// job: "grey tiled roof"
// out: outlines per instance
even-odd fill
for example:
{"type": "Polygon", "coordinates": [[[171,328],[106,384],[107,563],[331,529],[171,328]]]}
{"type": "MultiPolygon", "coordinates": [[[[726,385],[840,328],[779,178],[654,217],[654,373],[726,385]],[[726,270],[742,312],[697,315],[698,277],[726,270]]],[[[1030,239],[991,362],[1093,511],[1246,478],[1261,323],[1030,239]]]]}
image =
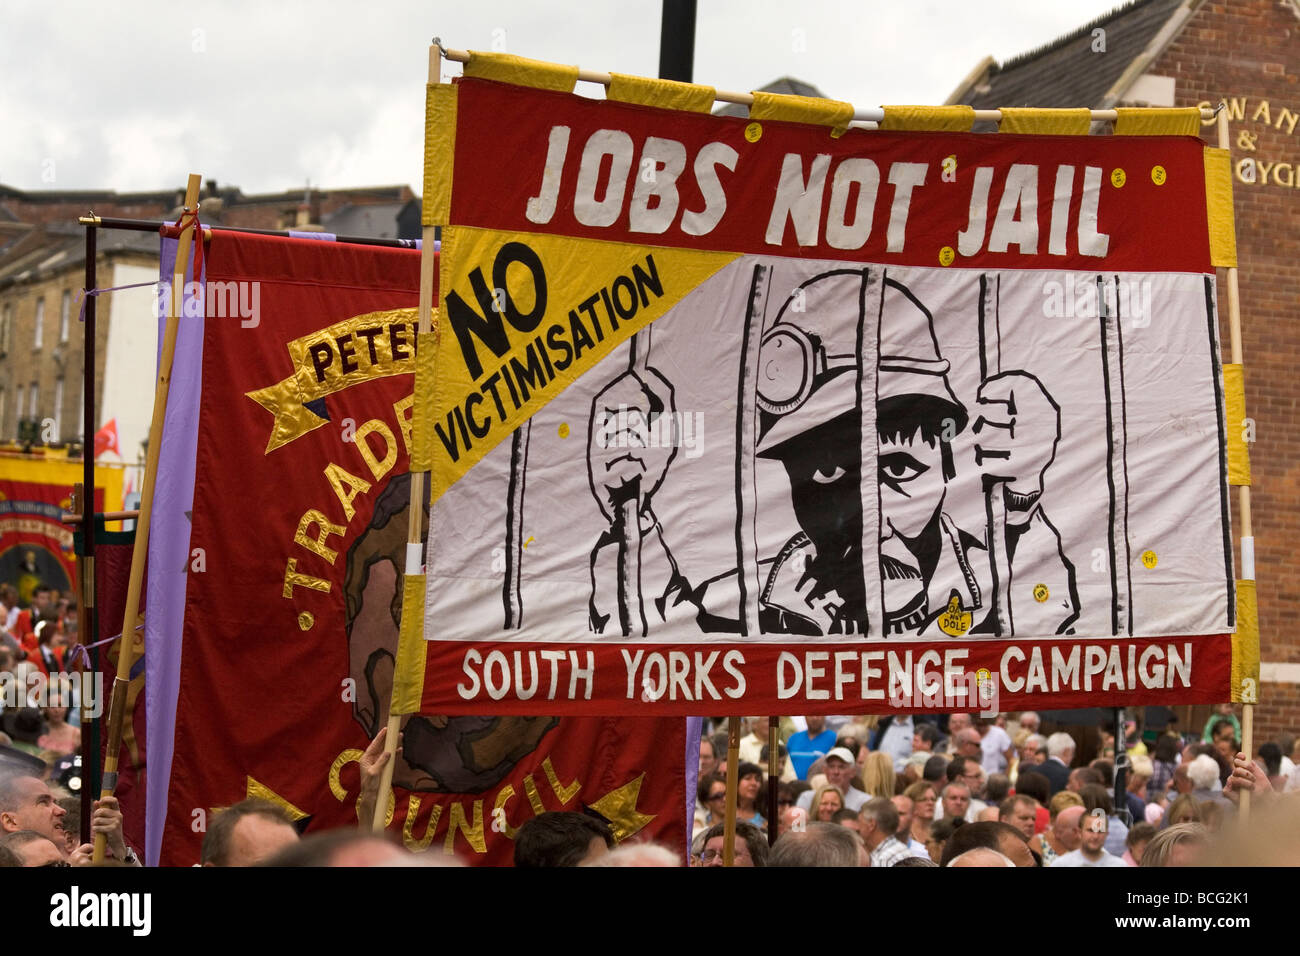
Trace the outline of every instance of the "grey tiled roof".
{"type": "Polygon", "coordinates": [[[953,101],[980,109],[1008,107],[1067,108],[1074,107],[1099,108],[1105,96],[1133,61],[1139,57],[1184,0],[1135,0],[1046,45],[994,66],[953,101]],[[1093,30],[1104,29],[1105,52],[1093,52],[1093,30]]]}

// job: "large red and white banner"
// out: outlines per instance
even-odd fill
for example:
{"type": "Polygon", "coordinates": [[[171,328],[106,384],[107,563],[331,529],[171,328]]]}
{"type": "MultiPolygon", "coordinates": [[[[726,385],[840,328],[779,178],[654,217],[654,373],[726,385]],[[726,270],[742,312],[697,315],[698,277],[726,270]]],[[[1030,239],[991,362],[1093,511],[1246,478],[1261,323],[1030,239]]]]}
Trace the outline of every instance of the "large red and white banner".
{"type": "Polygon", "coordinates": [[[1201,142],[1191,137],[1037,136],[848,130],[655,109],[467,78],[435,92],[450,183],[440,274],[442,303],[435,378],[416,398],[417,427],[431,429],[433,482],[427,562],[425,711],[436,713],[840,713],[1175,703],[1227,699],[1236,611],[1227,497],[1225,420],[1201,142]]]}

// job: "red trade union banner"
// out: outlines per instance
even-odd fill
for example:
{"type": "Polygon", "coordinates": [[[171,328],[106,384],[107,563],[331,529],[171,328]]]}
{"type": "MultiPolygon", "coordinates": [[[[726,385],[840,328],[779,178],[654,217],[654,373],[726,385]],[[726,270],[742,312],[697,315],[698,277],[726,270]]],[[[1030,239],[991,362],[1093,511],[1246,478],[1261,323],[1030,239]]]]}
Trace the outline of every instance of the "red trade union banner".
{"type": "MultiPolygon", "coordinates": [[[[276,801],[311,831],[357,824],[360,755],[387,716],[398,631],[410,492],[411,416],[420,253],[410,250],[228,234],[217,229],[206,253],[207,293],[237,294],[243,283],[256,283],[257,315],[206,319],[202,347],[202,388],[175,739],[161,860],[167,866],[197,862],[203,832],[214,811],[253,795],[276,801]]],[[[534,813],[591,806],[611,820],[617,834],[684,845],[684,720],[567,718],[540,709],[524,716],[413,716],[404,723],[404,757],[396,767],[391,828],[410,849],[457,855],[472,863],[509,864],[515,830],[534,813]]]]}
{"type": "Polygon", "coordinates": [[[432,445],[422,710],[427,713],[706,714],[890,712],[1189,703],[1228,699],[1237,608],[1227,494],[1227,423],[1219,351],[1204,147],[1197,138],[882,132],[687,113],[466,78],[431,90],[430,146],[443,235],[437,375],[416,393],[416,419],[432,445]]]}

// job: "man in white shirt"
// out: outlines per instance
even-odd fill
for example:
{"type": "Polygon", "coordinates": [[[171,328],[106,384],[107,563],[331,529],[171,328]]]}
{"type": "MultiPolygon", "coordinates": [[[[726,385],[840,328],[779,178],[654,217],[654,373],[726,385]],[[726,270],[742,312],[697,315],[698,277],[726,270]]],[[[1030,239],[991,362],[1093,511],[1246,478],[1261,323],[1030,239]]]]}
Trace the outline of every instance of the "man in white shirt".
{"type": "Polygon", "coordinates": [[[880,735],[876,742],[875,749],[889,755],[893,761],[895,772],[902,773],[913,750],[914,726],[911,715],[893,715],[890,719],[890,723],[880,735]]]}
{"type": "Polygon", "coordinates": [[[1079,849],[1065,854],[1057,859],[1051,866],[1055,867],[1126,867],[1123,859],[1107,852],[1104,847],[1108,831],[1108,820],[1104,809],[1098,808],[1080,818],[1081,842],[1079,849]]]}
{"type": "Polygon", "coordinates": [[[976,722],[976,728],[980,736],[981,764],[987,774],[1006,773],[1015,755],[1011,738],[1001,727],[997,726],[993,718],[980,717],[976,722]]]}
{"type": "MultiPolygon", "coordinates": [[[[869,798],[868,794],[852,786],[851,780],[856,768],[856,760],[851,751],[843,747],[835,747],[828,752],[824,762],[824,770],[827,782],[839,788],[844,794],[844,803],[847,808],[856,812],[860,810],[869,798]]],[[[811,814],[811,802],[815,791],[809,790],[801,794],[796,805],[811,814]]]]}
{"type": "Polygon", "coordinates": [[[768,744],[768,719],[763,717],[750,717],[748,720],[750,733],[739,740],[739,758],[741,762],[760,763],[762,748],[768,744]]]}

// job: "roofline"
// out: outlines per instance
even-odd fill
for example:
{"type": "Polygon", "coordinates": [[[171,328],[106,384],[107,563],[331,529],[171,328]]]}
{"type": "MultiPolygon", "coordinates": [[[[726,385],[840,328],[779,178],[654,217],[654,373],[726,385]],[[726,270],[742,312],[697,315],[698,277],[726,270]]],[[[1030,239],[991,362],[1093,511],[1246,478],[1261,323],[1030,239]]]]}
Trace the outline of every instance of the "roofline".
{"type": "Polygon", "coordinates": [[[1012,69],[1026,62],[1037,59],[1046,54],[1091,33],[1096,28],[1103,27],[1112,21],[1138,7],[1152,2],[1152,0],[1129,0],[1047,43],[1011,57],[998,68],[1001,70],[1012,69]]]}
{"type": "MultiPolygon", "coordinates": [[[[43,267],[34,265],[24,272],[16,275],[0,275],[0,292],[9,292],[27,285],[33,285],[61,275],[69,270],[84,269],[85,263],[84,246],[82,251],[73,254],[60,265],[53,267],[43,267]]],[[[125,247],[97,250],[96,259],[108,261],[126,256],[142,257],[151,262],[157,262],[157,254],[143,249],[136,249],[125,247]]]]}
{"type": "MultiPolygon", "coordinates": [[[[949,96],[944,105],[957,105],[975,85],[994,69],[1001,73],[1041,57],[1126,13],[1149,0],[1131,0],[1047,43],[1014,56],[1000,64],[991,56],[985,57],[949,96]]],[[[1174,11],[1144,51],[1131,62],[1119,79],[1107,93],[1102,103],[1095,105],[1099,109],[1109,109],[1176,37],[1192,14],[1203,4],[1205,0],[1183,0],[1182,5],[1174,11]]]]}
{"type": "Polygon", "coordinates": [[[986,77],[990,70],[997,65],[995,58],[991,55],[986,55],[967,75],[953,91],[945,101],[943,105],[956,105],[965,97],[966,93],[986,77]]]}
{"type": "MultiPolygon", "coordinates": [[[[0,183],[0,197],[38,203],[89,201],[144,202],[150,201],[169,202],[184,191],[180,188],[132,192],[89,189],[49,190],[21,189],[0,183]]],[[[311,187],[311,193],[326,196],[343,193],[350,194],[363,194],[400,193],[404,190],[414,192],[409,183],[393,183],[395,184],[331,188],[311,187]]],[[[256,194],[245,194],[239,186],[219,186],[216,196],[228,191],[237,194],[240,203],[272,202],[302,197],[304,190],[296,189],[256,194]]]]}
{"type": "Polygon", "coordinates": [[[1206,0],[1183,0],[1148,45],[1129,65],[1104,96],[1097,109],[1111,109],[1159,57],[1178,36],[1189,21],[1199,10],[1206,0]]]}

